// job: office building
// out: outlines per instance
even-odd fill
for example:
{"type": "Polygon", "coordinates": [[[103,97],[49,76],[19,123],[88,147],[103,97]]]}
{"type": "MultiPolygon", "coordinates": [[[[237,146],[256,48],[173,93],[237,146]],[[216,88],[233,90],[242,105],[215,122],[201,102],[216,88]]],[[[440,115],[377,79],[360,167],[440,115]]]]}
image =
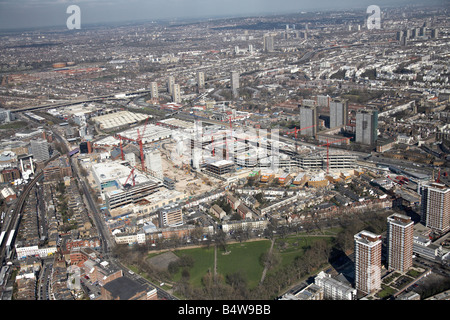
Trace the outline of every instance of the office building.
{"type": "Polygon", "coordinates": [[[330,102],[329,107],[330,105],[330,128],[334,128],[347,125],[348,117],[348,101],[346,100],[335,100],[330,102]]]}
{"type": "Polygon", "coordinates": [[[263,41],[264,51],[267,52],[274,52],[274,36],[270,34],[266,34],[265,36],[264,34],[263,41]]]}
{"type": "Polygon", "coordinates": [[[197,75],[197,84],[199,89],[201,89],[205,87],[205,76],[204,72],[198,72],[197,75]]]}
{"type": "Polygon", "coordinates": [[[37,139],[39,140],[31,140],[31,152],[33,155],[34,159],[38,162],[42,162],[48,160],[50,157],[49,152],[48,143],[46,140],[42,139],[37,139]]]}
{"type": "Polygon", "coordinates": [[[233,96],[233,98],[237,98],[239,94],[239,73],[236,71],[232,71],[231,74],[231,88],[233,96]]]}
{"type": "Polygon", "coordinates": [[[377,139],[378,133],[378,111],[375,110],[364,109],[357,111],[356,118],[356,142],[364,144],[371,145],[375,143],[377,139]]]}
{"type": "Polygon", "coordinates": [[[178,84],[174,84],[172,88],[172,101],[175,103],[181,103],[181,92],[180,85],[178,84]]]}
{"type": "Polygon", "coordinates": [[[421,201],[422,209],[422,222],[429,228],[435,231],[443,233],[448,231],[450,228],[450,189],[443,184],[434,182],[422,186],[422,197],[421,201]]]}
{"type": "Polygon", "coordinates": [[[381,236],[377,235],[365,230],[364,230],[355,235],[354,234],[355,248],[355,288],[364,293],[369,294],[380,289],[381,289],[381,255],[382,243],[381,236]]]}
{"type": "Polygon", "coordinates": [[[159,97],[158,89],[158,85],[157,82],[151,82],[150,88],[151,92],[151,98],[154,99],[158,99],[159,97]]]}
{"type": "Polygon", "coordinates": [[[301,135],[317,137],[318,115],[316,106],[300,106],[300,127],[301,129],[309,127],[312,127],[301,131],[300,132],[301,135]]]}
{"type": "Polygon", "coordinates": [[[406,272],[412,266],[413,244],[413,234],[414,224],[410,217],[405,215],[395,213],[387,218],[387,250],[388,258],[387,256],[388,268],[390,270],[396,270],[402,272],[406,272]]]}

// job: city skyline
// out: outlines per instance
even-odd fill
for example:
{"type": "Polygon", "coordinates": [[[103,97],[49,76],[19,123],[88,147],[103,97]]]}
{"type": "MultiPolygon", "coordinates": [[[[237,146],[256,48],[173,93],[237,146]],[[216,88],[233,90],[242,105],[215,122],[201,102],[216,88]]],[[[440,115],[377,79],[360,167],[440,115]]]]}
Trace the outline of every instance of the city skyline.
{"type": "MultiPolygon", "coordinates": [[[[318,11],[361,9],[363,17],[367,7],[374,2],[367,0],[360,1],[350,0],[340,1],[338,5],[334,1],[325,0],[317,1],[312,4],[307,1],[284,0],[280,2],[276,2],[265,0],[256,0],[248,1],[244,4],[235,0],[221,1],[215,1],[195,0],[191,1],[175,0],[164,1],[158,0],[147,1],[139,0],[126,1],[122,0],[79,0],[75,1],[57,0],[38,1],[26,0],[17,1],[4,0],[0,2],[0,30],[39,28],[44,27],[66,27],[66,21],[70,15],[65,12],[70,5],[79,5],[81,12],[81,20],[83,25],[165,20],[223,18],[262,15],[294,13],[318,11]]],[[[376,3],[379,7],[388,7],[421,4],[421,2],[401,0],[387,1],[383,0],[376,3]]],[[[444,0],[436,0],[429,4],[445,5],[444,0]]]]}

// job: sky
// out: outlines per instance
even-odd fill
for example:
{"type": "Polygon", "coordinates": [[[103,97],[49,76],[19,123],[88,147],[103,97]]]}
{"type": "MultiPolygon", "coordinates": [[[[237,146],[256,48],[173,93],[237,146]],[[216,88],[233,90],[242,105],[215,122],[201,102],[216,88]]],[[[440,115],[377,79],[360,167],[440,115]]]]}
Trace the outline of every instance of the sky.
{"type": "MultiPolygon", "coordinates": [[[[194,18],[209,18],[243,16],[249,16],[319,10],[348,9],[366,8],[371,4],[390,6],[397,3],[409,3],[406,0],[279,0],[0,0],[0,30],[23,28],[36,28],[48,26],[60,26],[67,29],[66,22],[73,12],[65,13],[70,5],[77,5],[80,9],[81,29],[83,24],[90,24],[131,21],[194,18]]],[[[408,0],[417,2],[418,0],[408,0]]]]}

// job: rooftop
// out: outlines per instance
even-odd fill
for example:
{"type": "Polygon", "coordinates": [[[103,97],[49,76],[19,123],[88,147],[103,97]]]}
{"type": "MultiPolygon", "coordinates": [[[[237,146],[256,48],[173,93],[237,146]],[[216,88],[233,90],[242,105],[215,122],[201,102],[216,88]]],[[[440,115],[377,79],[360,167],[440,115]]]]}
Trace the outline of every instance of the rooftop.
{"type": "Polygon", "coordinates": [[[105,284],[103,287],[110,292],[113,298],[117,298],[121,300],[129,300],[137,294],[148,290],[145,285],[137,283],[137,282],[127,277],[122,276],[105,284]]]}

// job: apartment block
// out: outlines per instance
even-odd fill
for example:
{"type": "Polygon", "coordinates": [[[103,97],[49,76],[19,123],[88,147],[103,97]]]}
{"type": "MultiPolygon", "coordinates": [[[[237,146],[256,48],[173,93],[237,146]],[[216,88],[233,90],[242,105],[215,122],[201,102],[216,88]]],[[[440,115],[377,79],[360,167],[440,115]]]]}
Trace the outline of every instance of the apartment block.
{"type": "Polygon", "coordinates": [[[450,189],[443,184],[434,182],[422,186],[422,220],[428,228],[441,233],[447,232],[450,228],[450,189]]]}
{"type": "Polygon", "coordinates": [[[395,213],[387,218],[387,228],[388,264],[388,270],[396,270],[401,272],[405,272],[412,266],[413,244],[413,232],[414,224],[409,216],[395,213]]]}
{"type": "Polygon", "coordinates": [[[377,140],[378,132],[378,111],[374,110],[364,109],[358,111],[356,115],[356,142],[364,144],[370,145],[374,144],[377,140]]]}
{"type": "Polygon", "coordinates": [[[300,106],[300,126],[302,130],[301,133],[303,135],[316,137],[317,133],[318,119],[317,107],[315,106],[302,106],[304,105],[300,106]],[[303,129],[305,128],[309,128],[307,129],[303,129]]]}
{"type": "Polygon", "coordinates": [[[369,294],[380,289],[381,289],[381,255],[382,245],[381,236],[377,235],[365,230],[364,230],[355,235],[354,234],[355,248],[355,288],[364,293],[369,294]]]}
{"type": "Polygon", "coordinates": [[[338,280],[333,278],[329,275],[322,271],[314,278],[314,283],[318,286],[323,289],[323,298],[326,300],[355,300],[357,291],[350,286],[338,280]]]}
{"type": "Polygon", "coordinates": [[[334,100],[329,103],[330,111],[330,128],[334,128],[347,125],[348,119],[348,101],[346,100],[334,100]]]}

